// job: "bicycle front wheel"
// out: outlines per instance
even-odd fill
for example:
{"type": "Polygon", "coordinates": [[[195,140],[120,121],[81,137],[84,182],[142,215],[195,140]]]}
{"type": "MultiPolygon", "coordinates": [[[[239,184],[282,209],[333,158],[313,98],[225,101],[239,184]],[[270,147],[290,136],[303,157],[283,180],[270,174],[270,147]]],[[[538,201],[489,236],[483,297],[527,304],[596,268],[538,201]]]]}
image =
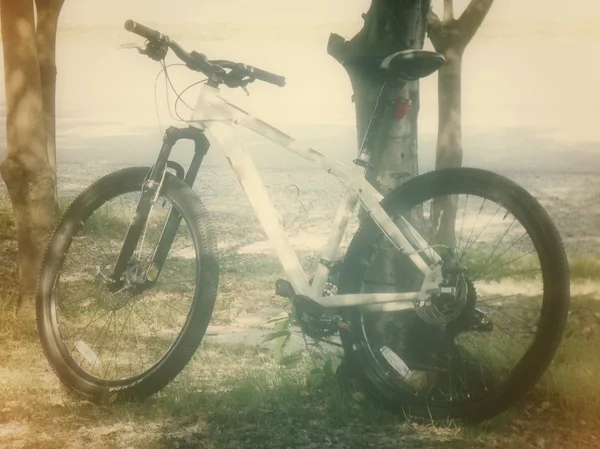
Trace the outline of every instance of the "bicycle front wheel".
{"type": "MultiPolygon", "coordinates": [[[[431,248],[422,253],[427,260],[432,249],[441,255],[453,254],[458,263],[455,271],[448,270],[444,276],[448,287],[454,287],[454,292],[433,294],[427,300],[414,303],[410,309],[397,311],[357,310],[350,313],[351,330],[341,335],[348,361],[371,396],[384,405],[411,416],[427,419],[463,418],[470,420],[482,420],[498,414],[524,396],[540,378],[550,363],[560,342],[569,309],[569,277],[567,261],[560,236],[546,211],[528,192],[507,178],[483,170],[461,168],[430,172],[410,180],[384,199],[381,205],[404,231],[410,242],[417,242],[418,238],[401,218],[407,220],[431,248]]],[[[354,237],[344,260],[339,288],[341,293],[378,292],[419,292],[424,277],[408,257],[393,246],[371,220],[364,224],[354,237]]]]}
{"type": "Polygon", "coordinates": [[[39,282],[36,310],[39,335],[48,360],[61,381],[72,390],[95,402],[111,402],[121,399],[141,399],[158,391],[175,378],[188,362],[201,342],[210,320],[216,298],[218,279],[218,263],[215,237],[206,211],[193,191],[180,179],[167,172],[160,194],[152,208],[142,235],[134,244],[135,250],[118,282],[111,277],[129,225],[134,216],[144,182],[150,169],[145,167],[134,167],[121,170],[103,177],[78,196],[63,216],[49,243],[43,263],[39,282]],[[168,242],[166,257],[157,258],[157,249],[163,237],[167,217],[175,217],[177,224],[168,242]]]}

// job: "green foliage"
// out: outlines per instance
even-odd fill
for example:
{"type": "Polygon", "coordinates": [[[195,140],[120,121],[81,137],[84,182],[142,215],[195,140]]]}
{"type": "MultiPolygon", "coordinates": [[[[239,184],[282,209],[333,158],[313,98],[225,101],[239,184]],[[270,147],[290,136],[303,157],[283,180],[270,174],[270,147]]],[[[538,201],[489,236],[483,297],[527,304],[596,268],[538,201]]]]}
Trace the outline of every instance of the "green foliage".
{"type": "Polygon", "coordinates": [[[290,327],[292,323],[292,313],[289,313],[284,316],[280,316],[269,319],[267,322],[273,324],[275,331],[268,334],[264,337],[264,342],[275,341],[274,346],[274,351],[275,359],[283,366],[293,366],[299,362],[302,358],[301,354],[295,353],[287,356],[284,354],[285,348],[289,342],[291,337],[291,332],[290,327]]]}
{"type": "Polygon", "coordinates": [[[333,368],[333,362],[331,358],[328,358],[325,362],[322,367],[314,367],[310,372],[307,379],[307,384],[313,393],[319,391],[328,390],[330,391],[337,388],[337,381],[335,376],[335,372],[333,368]]]}
{"type": "Polygon", "coordinates": [[[298,351],[288,355],[284,355],[279,361],[282,366],[286,366],[293,367],[297,366],[303,359],[302,351],[298,351]]]}

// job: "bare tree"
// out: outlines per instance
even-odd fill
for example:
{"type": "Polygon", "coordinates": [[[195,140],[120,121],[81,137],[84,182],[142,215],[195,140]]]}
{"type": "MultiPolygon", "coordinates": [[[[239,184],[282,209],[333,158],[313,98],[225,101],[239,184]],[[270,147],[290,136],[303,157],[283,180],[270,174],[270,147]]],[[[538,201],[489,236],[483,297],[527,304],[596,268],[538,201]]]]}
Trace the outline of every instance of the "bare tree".
{"type": "Polygon", "coordinates": [[[64,0],[36,0],[37,18],[37,27],[34,19],[34,0],[0,0],[0,10],[5,73],[7,145],[6,158],[0,166],[0,172],[6,184],[13,208],[19,253],[19,311],[24,307],[32,309],[36,285],[38,268],[45,246],[57,216],[55,160],[55,83],[56,79],[55,50],[57,22],[64,0]]]}
{"type": "MultiPolygon", "coordinates": [[[[428,35],[436,51],[444,55],[447,63],[438,71],[438,130],[436,150],[436,169],[458,167],[462,166],[463,152],[462,139],[461,110],[462,59],[465,49],[474,36],[481,25],[492,5],[494,0],[472,0],[459,18],[455,20],[453,0],[444,0],[444,7],[442,20],[431,10],[428,19],[428,35]]],[[[439,198],[434,201],[432,214],[438,230],[437,237],[437,242],[453,247],[455,243],[455,236],[454,227],[456,216],[457,198],[453,197],[439,198]]]]}
{"type": "Polygon", "coordinates": [[[454,18],[453,0],[444,0],[443,21],[431,10],[429,16],[428,35],[436,51],[444,55],[447,63],[438,71],[438,95],[439,109],[438,132],[436,151],[436,168],[445,168],[461,166],[463,153],[462,142],[461,115],[461,95],[462,61],[464,51],[478,30],[492,5],[494,0],[472,0],[458,19],[454,18]]]}

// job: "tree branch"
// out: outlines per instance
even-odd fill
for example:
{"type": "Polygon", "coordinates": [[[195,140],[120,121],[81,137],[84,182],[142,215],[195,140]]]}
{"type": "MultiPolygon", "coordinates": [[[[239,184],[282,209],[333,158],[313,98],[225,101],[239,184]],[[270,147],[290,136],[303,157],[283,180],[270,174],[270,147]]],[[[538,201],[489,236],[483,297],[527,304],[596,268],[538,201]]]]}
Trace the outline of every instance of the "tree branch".
{"type": "Polygon", "coordinates": [[[335,34],[330,35],[327,52],[344,65],[356,62],[362,65],[372,60],[382,59],[397,51],[413,48],[422,48],[424,38],[422,21],[430,7],[430,0],[373,0],[366,14],[363,14],[364,24],[362,28],[354,37],[347,41],[335,34]]]}
{"type": "Polygon", "coordinates": [[[433,10],[434,9],[430,9],[427,16],[428,26],[441,26],[442,22],[439,17],[433,10]]]}
{"type": "Polygon", "coordinates": [[[495,0],[471,0],[471,1],[458,20],[463,48],[467,46],[478,30],[490,9],[494,1],[495,0]]]}
{"type": "Polygon", "coordinates": [[[349,56],[348,42],[341,36],[335,33],[331,33],[328,41],[327,48],[327,53],[343,65],[349,56]]]}
{"type": "Polygon", "coordinates": [[[459,33],[457,27],[458,23],[457,20],[453,19],[443,22],[431,8],[427,17],[427,34],[437,52],[444,54],[449,47],[460,51],[459,33]]]}
{"type": "Polygon", "coordinates": [[[444,9],[443,18],[444,22],[446,22],[454,19],[454,15],[453,0],[444,0],[444,9]]]}

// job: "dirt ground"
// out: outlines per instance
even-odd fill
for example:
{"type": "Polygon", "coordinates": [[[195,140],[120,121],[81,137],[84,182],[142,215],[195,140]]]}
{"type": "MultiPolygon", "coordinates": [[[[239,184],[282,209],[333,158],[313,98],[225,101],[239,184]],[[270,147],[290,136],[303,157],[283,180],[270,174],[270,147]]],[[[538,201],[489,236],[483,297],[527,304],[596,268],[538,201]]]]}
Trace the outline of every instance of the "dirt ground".
{"type": "MultiPolygon", "coordinates": [[[[593,447],[600,436],[596,429],[538,396],[481,428],[471,429],[455,425],[421,425],[403,421],[374,409],[358,395],[350,405],[339,405],[336,398],[306,389],[305,378],[281,373],[272,360],[272,343],[264,343],[264,335],[270,331],[265,320],[286,310],[286,304],[274,295],[273,284],[278,275],[277,265],[260,229],[250,230],[259,225],[234,178],[218,167],[205,167],[196,188],[218,220],[220,249],[237,253],[235,261],[226,262],[218,305],[203,346],[183,373],[159,394],[144,403],[114,407],[93,405],[72,396],[62,387],[43,356],[35,333],[14,333],[10,322],[5,319],[0,336],[4,350],[0,352],[0,443],[6,448],[277,448],[281,447],[322,448],[412,447],[417,448],[516,447],[531,448],[593,447]],[[544,426],[548,419],[567,424],[558,431],[547,434],[544,426]],[[242,262],[244,269],[233,269],[242,262]]],[[[600,207],[596,204],[600,190],[600,176],[593,174],[558,174],[506,173],[510,177],[528,188],[548,210],[560,230],[570,253],[593,254],[600,251],[600,238],[595,227],[600,221],[600,207]]],[[[301,226],[290,232],[293,243],[302,255],[317,250],[327,237],[327,228],[343,190],[335,181],[311,170],[266,170],[265,181],[274,198],[287,205],[287,214],[301,226]],[[303,207],[293,198],[280,192],[291,183],[300,186],[303,207]]],[[[61,196],[68,198],[82,190],[91,180],[114,168],[105,166],[87,167],[65,164],[60,171],[61,196]]],[[[16,244],[6,231],[2,237],[3,285],[15,276],[16,244]]],[[[597,298],[599,289],[596,282],[577,282],[572,293],[579,298],[597,298]]],[[[597,324],[585,324],[583,333],[588,336],[600,335],[597,324]]],[[[300,334],[292,338],[291,349],[303,348],[305,343],[300,334]]]]}

